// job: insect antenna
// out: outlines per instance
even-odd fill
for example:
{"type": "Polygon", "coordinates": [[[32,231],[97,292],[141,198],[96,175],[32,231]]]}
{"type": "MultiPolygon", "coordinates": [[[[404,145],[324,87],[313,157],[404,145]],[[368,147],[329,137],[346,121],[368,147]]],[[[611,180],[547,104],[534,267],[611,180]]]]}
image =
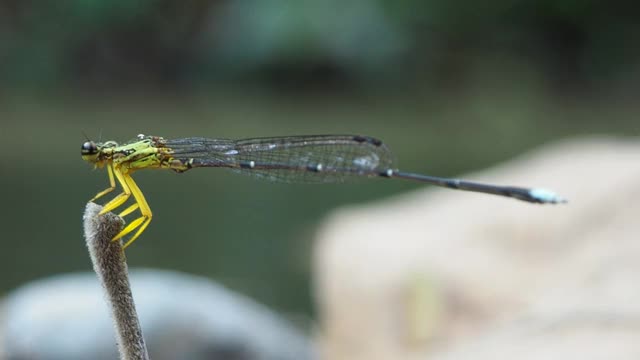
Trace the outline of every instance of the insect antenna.
{"type": "Polygon", "coordinates": [[[84,136],[87,141],[91,141],[87,134],[86,134],[84,130],[81,130],[82,135],[84,136]]]}

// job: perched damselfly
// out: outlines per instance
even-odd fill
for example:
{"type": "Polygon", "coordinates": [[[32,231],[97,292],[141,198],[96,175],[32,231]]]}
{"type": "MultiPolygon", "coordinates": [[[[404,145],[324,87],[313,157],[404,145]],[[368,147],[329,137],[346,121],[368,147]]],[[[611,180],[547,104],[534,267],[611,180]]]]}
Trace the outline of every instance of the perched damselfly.
{"type": "Polygon", "coordinates": [[[322,135],[257,138],[237,140],[203,138],[199,137],[168,139],[140,134],[134,141],[121,145],[113,141],[98,143],[88,140],[82,144],[81,153],[84,160],[98,167],[107,167],[110,186],[96,195],[91,202],[116,189],[116,178],[123,191],[104,205],[101,214],[117,209],[133,195],[134,203],[118,214],[123,217],[139,209],[141,216],[129,223],[113,240],[118,240],[137,229],[135,233],[124,243],[124,249],[141,235],[151,221],[152,212],[141,191],[131,176],[134,171],[153,168],[183,172],[193,168],[206,167],[222,167],[269,180],[294,183],[318,183],[341,182],[354,178],[378,177],[407,179],[449,188],[506,196],[533,203],[561,203],[567,201],[554,193],[544,189],[492,185],[456,179],[438,177],[401,171],[394,167],[394,158],[388,147],[378,139],[357,135],[322,135]]]}

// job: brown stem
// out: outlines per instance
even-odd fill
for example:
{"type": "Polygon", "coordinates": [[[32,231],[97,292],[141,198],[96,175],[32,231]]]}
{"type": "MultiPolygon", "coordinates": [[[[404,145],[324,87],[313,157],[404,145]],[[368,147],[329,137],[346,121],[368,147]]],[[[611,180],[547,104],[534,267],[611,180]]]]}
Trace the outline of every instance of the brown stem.
{"type": "Polygon", "coordinates": [[[124,222],[122,218],[111,213],[103,215],[97,215],[103,207],[89,201],[86,207],[83,219],[85,239],[88,247],[94,270],[106,292],[108,302],[111,308],[121,360],[148,360],[149,358],[135,306],[128,277],[126,258],[119,242],[110,241],[123,227],[124,222]]]}

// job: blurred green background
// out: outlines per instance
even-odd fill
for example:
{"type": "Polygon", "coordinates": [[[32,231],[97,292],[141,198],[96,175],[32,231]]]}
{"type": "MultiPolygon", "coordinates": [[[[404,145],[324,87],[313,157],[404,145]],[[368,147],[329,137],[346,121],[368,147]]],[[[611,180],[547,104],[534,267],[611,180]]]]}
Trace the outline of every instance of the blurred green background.
{"type": "MultiPolygon", "coordinates": [[[[85,132],[92,139],[127,141],[140,133],[170,137],[198,136],[231,138],[320,133],[356,133],[380,137],[395,151],[401,169],[445,176],[481,169],[556,139],[583,134],[637,135],[639,131],[640,25],[633,9],[622,2],[503,0],[470,3],[439,0],[297,0],[141,1],[99,0],[37,2],[0,0],[0,187],[3,201],[1,207],[0,294],[30,280],[61,272],[91,269],[81,232],[81,217],[86,201],[107,185],[106,171],[93,171],[79,156],[85,132]]],[[[414,183],[378,180],[355,184],[314,186],[267,183],[216,169],[203,169],[180,174],[164,171],[145,171],[134,174],[154,212],[154,221],[127,253],[130,266],[165,268],[206,275],[282,311],[313,316],[310,269],[313,229],[328,211],[340,205],[362,203],[417,188],[414,183]]]]}

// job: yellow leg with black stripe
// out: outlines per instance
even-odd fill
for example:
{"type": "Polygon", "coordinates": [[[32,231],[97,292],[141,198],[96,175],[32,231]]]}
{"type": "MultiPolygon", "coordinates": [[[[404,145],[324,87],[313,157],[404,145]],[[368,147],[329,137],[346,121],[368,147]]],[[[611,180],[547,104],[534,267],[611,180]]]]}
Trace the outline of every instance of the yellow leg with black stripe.
{"type": "MultiPolygon", "coordinates": [[[[109,165],[108,170],[109,168],[110,181],[113,181],[113,173],[122,187],[123,192],[118,195],[105,204],[99,214],[102,215],[115,209],[119,207],[127,201],[131,195],[131,191],[128,186],[124,179],[122,172],[117,168],[109,165]]],[[[95,196],[100,197],[109,192],[113,189],[109,188],[95,196]]],[[[113,186],[115,189],[115,182],[113,186]]]]}
{"type": "MultiPolygon", "coordinates": [[[[124,250],[135,241],[144,231],[149,224],[152,218],[152,212],[143,194],[131,176],[127,173],[120,173],[123,179],[122,180],[130,191],[136,202],[120,214],[122,216],[126,215],[139,208],[142,216],[134,220],[130,223],[118,234],[113,239],[114,242],[138,228],[134,235],[129,238],[123,246],[124,250]]],[[[118,172],[116,169],[116,176],[118,176],[118,172]]]]}
{"type": "Polygon", "coordinates": [[[123,250],[139,237],[146,228],[151,220],[152,214],[149,206],[141,191],[129,173],[124,172],[110,164],[107,168],[109,173],[110,187],[99,193],[92,199],[92,201],[101,197],[115,189],[115,180],[116,178],[124,191],[105,204],[99,214],[101,215],[114,210],[121,206],[133,195],[135,202],[130,206],[121,212],[119,216],[124,217],[139,208],[142,216],[129,223],[125,228],[111,240],[116,241],[137,229],[136,233],[130,238],[126,242],[123,246],[123,250]]]}
{"type": "Polygon", "coordinates": [[[116,186],[113,173],[112,166],[110,163],[107,167],[108,175],[109,177],[110,187],[100,192],[93,197],[90,201],[91,202],[92,202],[114,190],[116,186]]]}

